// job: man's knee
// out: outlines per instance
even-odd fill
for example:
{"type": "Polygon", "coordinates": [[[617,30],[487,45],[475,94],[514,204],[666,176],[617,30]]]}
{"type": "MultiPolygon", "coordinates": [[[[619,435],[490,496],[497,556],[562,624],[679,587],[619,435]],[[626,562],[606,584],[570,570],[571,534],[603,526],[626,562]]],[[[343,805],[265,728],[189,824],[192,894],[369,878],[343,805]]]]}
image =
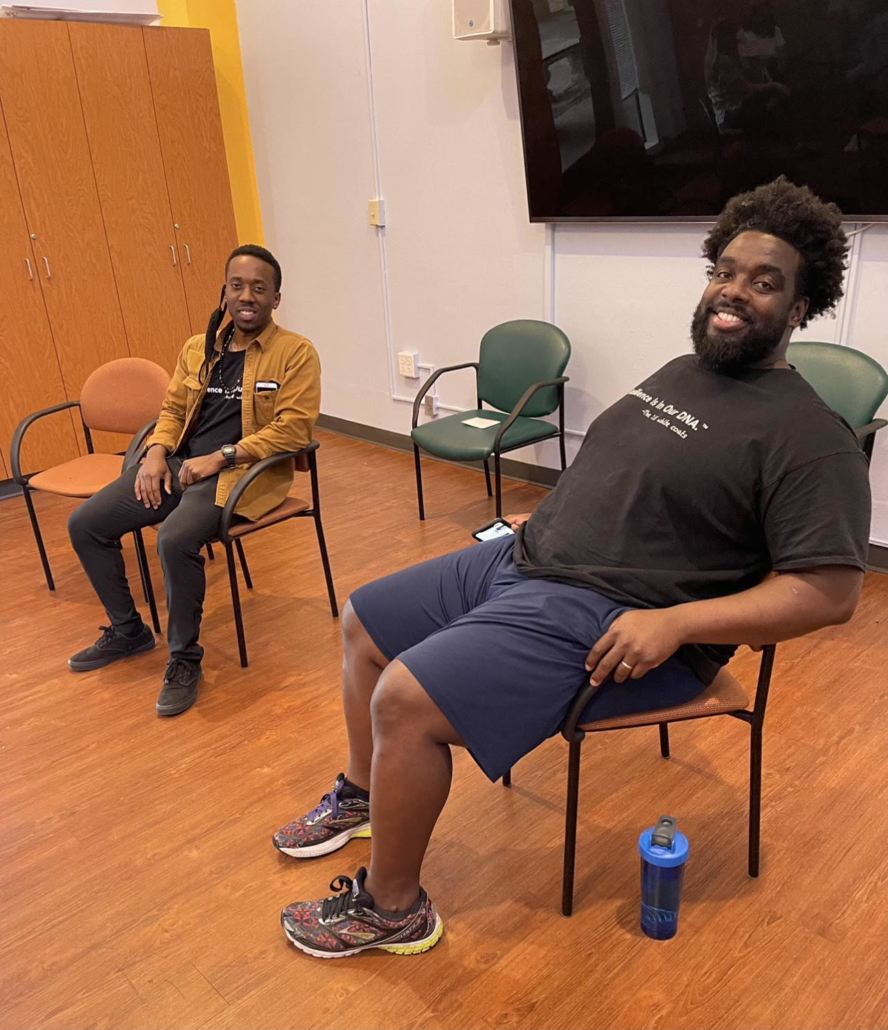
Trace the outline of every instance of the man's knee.
{"type": "Polygon", "coordinates": [[[157,534],[157,551],[162,563],[165,564],[172,560],[199,555],[200,549],[200,543],[195,541],[191,533],[185,532],[176,524],[176,520],[168,519],[161,524],[157,534]]]}
{"type": "Polygon", "coordinates": [[[384,670],[371,697],[370,710],[374,735],[408,727],[414,732],[421,732],[424,718],[435,706],[418,682],[404,665],[396,660],[384,670]]]}
{"type": "Polygon", "coordinates": [[[341,627],[344,653],[346,661],[357,658],[366,658],[383,667],[387,664],[387,659],[383,656],[363,625],[350,600],[348,598],[341,614],[341,627]]]}
{"type": "Polygon", "coordinates": [[[80,553],[96,535],[96,531],[101,529],[97,513],[93,509],[88,500],[75,509],[69,516],[67,526],[70,539],[75,552],[80,553]]]}

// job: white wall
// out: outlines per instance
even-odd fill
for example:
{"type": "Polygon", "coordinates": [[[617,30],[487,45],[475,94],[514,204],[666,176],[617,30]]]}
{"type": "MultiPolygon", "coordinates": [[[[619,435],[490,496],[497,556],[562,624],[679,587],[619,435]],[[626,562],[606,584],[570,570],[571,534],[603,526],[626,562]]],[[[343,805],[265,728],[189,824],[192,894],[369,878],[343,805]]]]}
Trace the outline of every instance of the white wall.
{"type": "MultiPolygon", "coordinates": [[[[396,351],[417,350],[422,361],[438,367],[476,358],[479,338],[488,327],[512,317],[547,318],[561,326],[574,344],[566,402],[570,458],[590,420],[667,359],[689,348],[687,328],[704,283],[701,225],[592,225],[547,227],[528,223],[515,72],[510,44],[496,47],[450,39],[450,0],[238,0],[239,30],[266,240],[283,264],[285,281],[279,320],[313,339],[323,360],[323,411],[327,414],[407,434],[410,423],[409,399],[416,384],[397,375],[396,351]],[[380,231],[367,224],[367,200],[378,195],[386,199],[388,227],[380,231]]],[[[856,238],[846,298],[836,318],[812,322],[805,336],[854,345],[888,366],[888,226],[877,226],[856,238]]],[[[881,434],[873,464],[874,540],[888,545],[888,435],[881,434]]],[[[441,384],[441,405],[457,408],[474,406],[471,376],[460,372],[441,384]]],[[[557,467],[557,447],[550,443],[514,454],[514,458],[557,467]]]]}

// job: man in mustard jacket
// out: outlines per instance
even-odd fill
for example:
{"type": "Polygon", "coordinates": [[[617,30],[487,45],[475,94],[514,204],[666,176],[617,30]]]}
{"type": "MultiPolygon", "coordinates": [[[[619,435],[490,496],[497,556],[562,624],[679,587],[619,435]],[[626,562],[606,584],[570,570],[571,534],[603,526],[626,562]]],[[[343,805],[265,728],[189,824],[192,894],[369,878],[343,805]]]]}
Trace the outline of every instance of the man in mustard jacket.
{"type": "MultiPolygon", "coordinates": [[[[273,254],[261,247],[249,245],[236,248],[226,264],[224,302],[211,320],[206,336],[192,336],[183,347],[143,464],[134,467],[71,513],[68,530],[75,549],[111,623],[96,642],[68,660],[74,672],[90,671],[155,647],[155,636],[138,614],[127,582],[120,540],[126,533],[161,522],[157,547],[164,572],[168,614],[169,662],[156,708],[159,715],[172,716],[185,711],[196,701],[203,651],[198,642],[205,588],[203,547],[218,535],[222,510],[236,482],[252,464],[274,454],[301,449],[310,442],[320,403],[320,365],[315,349],[307,339],[279,327],[271,319],[280,301],[281,269],[273,254]]],[[[280,463],[258,477],[245,492],[236,509],[237,516],[255,521],[282,502],[293,482],[293,463],[280,463]]]]}

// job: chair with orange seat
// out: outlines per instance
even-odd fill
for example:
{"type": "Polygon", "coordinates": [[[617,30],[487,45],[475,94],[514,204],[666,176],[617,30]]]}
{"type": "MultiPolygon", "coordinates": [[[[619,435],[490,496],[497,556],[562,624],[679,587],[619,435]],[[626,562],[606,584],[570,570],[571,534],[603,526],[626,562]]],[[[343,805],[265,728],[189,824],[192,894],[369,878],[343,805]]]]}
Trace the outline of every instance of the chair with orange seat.
{"type": "MultiPolygon", "coordinates": [[[[278,453],[255,463],[236,483],[223,507],[218,538],[226,550],[230,587],[241,667],[247,668],[248,662],[235,555],[239,558],[246,586],[251,590],[253,585],[242,542],[243,537],[294,518],[310,517],[314,522],[332,617],[337,618],[339,613],[321,519],[316,453],[319,446],[318,441],[313,441],[299,451],[278,453]],[[286,461],[293,461],[297,472],[308,472],[310,476],[311,501],[289,495],[276,507],[256,521],[237,519],[235,509],[243,494],[256,478],[269,468],[286,461]]],[[[159,625],[154,593],[147,562],[142,565],[143,582],[155,627],[159,625]]],[[[137,552],[144,556],[144,547],[140,530],[136,530],[137,552]]],[[[137,461],[141,455],[134,451],[128,460],[137,461]]],[[[149,527],[158,531],[159,524],[149,527]]]]}
{"type": "MultiPolygon", "coordinates": [[[[92,373],[84,383],[79,401],[70,401],[30,414],[16,428],[10,448],[12,478],[22,489],[48,587],[52,591],[55,587],[31,493],[42,492],[83,499],[90,497],[119,477],[126,461],[119,454],[95,453],[91,431],[105,431],[135,435],[128,451],[139,450],[159,412],[170,382],[170,374],[153,362],[140,358],[122,358],[106,363],[92,373]],[[41,418],[71,408],[78,408],[88,453],[65,463],[31,474],[23,474],[21,468],[22,442],[29,428],[41,418]]],[[[144,572],[144,553],[139,553],[137,544],[140,571],[144,572]]]]}
{"type": "MultiPolygon", "coordinates": [[[[761,805],[762,735],[776,645],[763,646],[756,691],[752,705],[746,691],[726,669],[721,669],[712,684],[699,696],[687,703],[668,708],[621,716],[585,723],[581,721],[583,712],[597,689],[587,682],[577,693],[562,724],[561,733],[569,744],[562,896],[562,915],[572,915],[580,768],[581,746],[587,733],[658,725],[661,753],[664,758],[670,758],[668,723],[727,715],[747,723],[750,729],[750,761],[748,847],[748,875],[754,878],[759,875],[761,805]]],[[[503,786],[511,786],[511,768],[502,777],[503,786]]]]}

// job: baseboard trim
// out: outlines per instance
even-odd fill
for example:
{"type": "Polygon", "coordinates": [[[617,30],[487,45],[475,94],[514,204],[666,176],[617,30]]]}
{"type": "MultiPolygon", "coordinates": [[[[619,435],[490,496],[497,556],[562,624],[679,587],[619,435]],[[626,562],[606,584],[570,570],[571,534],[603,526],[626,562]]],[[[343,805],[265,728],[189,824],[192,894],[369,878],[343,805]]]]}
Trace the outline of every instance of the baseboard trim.
{"type": "Polygon", "coordinates": [[[22,490],[20,486],[12,479],[0,481],[0,501],[13,497],[21,496],[22,490]]]}
{"type": "Polygon", "coordinates": [[[872,571],[888,574],[888,546],[873,543],[869,543],[868,568],[872,571]]]}
{"type": "MultiPolygon", "coordinates": [[[[334,434],[361,440],[396,450],[412,453],[413,445],[410,436],[327,415],[321,414],[316,422],[318,427],[334,434]]],[[[553,488],[560,474],[560,470],[509,459],[501,458],[502,477],[534,485],[553,488]]],[[[483,467],[480,463],[450,462],[423,451],[423,460],[442,461],[476,471],[483,471],[483,467]]]]}

